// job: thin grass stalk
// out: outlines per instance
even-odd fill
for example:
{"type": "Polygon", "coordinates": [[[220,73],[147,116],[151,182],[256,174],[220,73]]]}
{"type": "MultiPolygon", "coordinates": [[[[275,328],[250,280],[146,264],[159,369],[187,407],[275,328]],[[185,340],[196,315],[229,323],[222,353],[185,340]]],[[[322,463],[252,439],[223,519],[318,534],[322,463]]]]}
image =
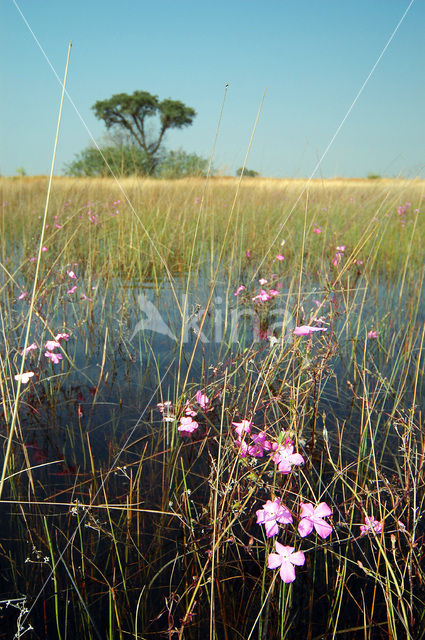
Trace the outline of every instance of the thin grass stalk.
{"type": "Polygon", "coordinates": [[[210,617],[210,629],[209,627],[210,640],[214,640],[216,637],[215,618],[215,604],[214,587],[215,583],[216,555],[218,551],[216,542],[217,534],[217,525],[219,486],[219,482],[221,474],[221,469],[223,442],[223,435],[224,413],[225,403],[227,388],[227,367],[225,371],[225,376],[222,394],[223,394],[221,417],[220,418],[220,429],[219,433],[216,475],[215,488],[213,507],[213,530],[212,547],[211,570],[211,594],[210,617]]]}
{"type": "Polygon", "coordinates": [[[60,626],[59,615],[59,590],[57,576],[57,572],[56,563],[53,551],[52,543],[45,515],[43,519],[51,560],[52,564],[52,574],[54,586],[54,600],[55,612],[56,626],[59,640],[62,640],[61,630],[60,626]]]}

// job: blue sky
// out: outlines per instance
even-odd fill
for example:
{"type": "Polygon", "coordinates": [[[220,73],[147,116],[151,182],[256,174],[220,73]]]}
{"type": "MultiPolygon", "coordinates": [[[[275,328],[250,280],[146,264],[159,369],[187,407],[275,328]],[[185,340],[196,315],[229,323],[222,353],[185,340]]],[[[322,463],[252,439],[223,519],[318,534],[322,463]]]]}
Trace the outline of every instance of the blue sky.
{"type": "MultiPolygon", "coordinates": [[[[310,176],[404,12],[410,0],[321,0],[272,0],[261,3],[251,0],[204,1],[136,0],[16,0],[58,75],[63,77],[68,41],[73,40],[67,89],[92,135],[99,141],[106,130],[90,109],[94,102],[116,93],[140,90],[183,101],[198,112],[192,127],[168,133],[165,146],[208,156],[214,140],[225,84],[229,84],[214,162],[218,169],[232,175],[243,161],[263,91],[267,91],[247,166],[267,176],[298,177],[310,176]]],[[[364,176],[371,172],[392,176],[425,177],[425,37],[425,2],[415,1],[317,171],[317,176],[364,176]]],[[[2,98],[0,108],[0,174],[13,175],[20,166],[29,174],[47,174],[50,166],[61,88],[12,0],[0,0],[0,46],[2,98]]],[[[62,173],[65,163],[90,143],[90,137],[69,102],[65,102],[55,172],[62,173]]]]}

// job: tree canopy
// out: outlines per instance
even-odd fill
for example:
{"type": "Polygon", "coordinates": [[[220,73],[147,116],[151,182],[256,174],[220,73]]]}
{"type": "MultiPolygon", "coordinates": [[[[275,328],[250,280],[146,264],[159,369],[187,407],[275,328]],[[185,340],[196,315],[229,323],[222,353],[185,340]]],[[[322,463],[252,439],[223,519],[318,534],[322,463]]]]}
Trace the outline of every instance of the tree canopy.
{"type": "Polygon", "coordinates": [[[122,93],[113,95],[110,99],[97,101],[92,107],[97,118],[104,121],[108,130],[114,127],[127,132],[133,141],[142,149],[148,161],[153,172],[159,161],[159,153],[166,131],[173,128],[179,129],[191,125],[196,114],[195,110],[178,100],[165,99],[160,101],[158,97],[145,91],[136,91],[131,94],[122,93]],[[151,127],[147,127],[147,119],[155,118],[157,122],[156,133],[152,133],[151,127]]]}

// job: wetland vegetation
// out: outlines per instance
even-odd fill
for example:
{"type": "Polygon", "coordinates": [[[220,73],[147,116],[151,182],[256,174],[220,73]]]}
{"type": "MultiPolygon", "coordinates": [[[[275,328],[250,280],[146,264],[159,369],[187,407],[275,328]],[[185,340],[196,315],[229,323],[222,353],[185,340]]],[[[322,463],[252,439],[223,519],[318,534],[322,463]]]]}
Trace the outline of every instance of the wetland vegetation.
{"type": "Polygon", "coordinates": [[[424,360],[425,314],[424,292],[425,182],[417,180],[297,180],[216,178],[171,180],[135,179],[55,178],[46,211],[47,178],[1,178],[0,434],[2,446],[0,569],[0,638],[216,639],[321,638],[421,638],[425,637],[424,504],[424,360]]]}

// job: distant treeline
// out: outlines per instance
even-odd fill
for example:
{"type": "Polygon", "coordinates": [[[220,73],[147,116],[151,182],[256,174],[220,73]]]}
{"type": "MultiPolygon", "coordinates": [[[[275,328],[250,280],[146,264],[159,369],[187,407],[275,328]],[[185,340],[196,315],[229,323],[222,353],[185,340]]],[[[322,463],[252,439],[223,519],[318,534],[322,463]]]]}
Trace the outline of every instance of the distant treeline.
{"type": "MultiPolygon", "coordinates": [[[[164,150],[159,154],[158,161],[153,167],[151,159],[141,148],[133,144],[124,144],[118,145],[113,143],[100,146],[98,150],[95,146],[89,146],[76,156],[73,161],[65,165],[65,174],[74,177],[107,177],[112,175],[119,176],[129,176],[133,175],[169,178],[175,178],[193,176],[207,176],[209,161],[194,153],[188,153],[182,149],[168,151],[164,150]]],[[[214,174],[213,167],[210,173],[214,174]]]]}

